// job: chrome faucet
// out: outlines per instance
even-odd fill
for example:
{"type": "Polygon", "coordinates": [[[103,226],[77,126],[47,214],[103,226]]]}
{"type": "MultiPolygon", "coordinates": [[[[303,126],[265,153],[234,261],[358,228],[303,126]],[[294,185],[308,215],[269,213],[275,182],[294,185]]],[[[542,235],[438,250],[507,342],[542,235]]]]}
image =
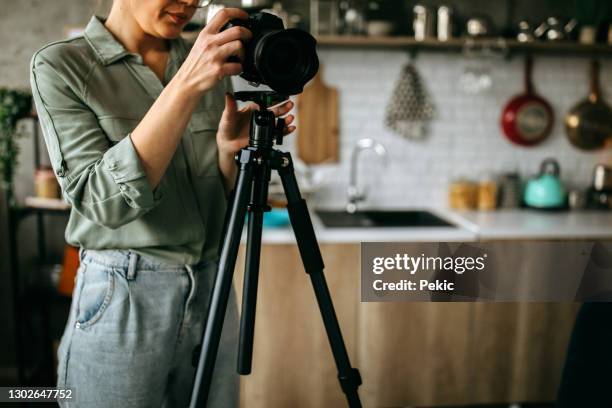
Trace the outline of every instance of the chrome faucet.
{"type": "Polygon", "coordinates": [[[372,149],[380,157],[384,158],[387,154],[385,147],[380,143],[370,138],[365,138],[359,140],[355,145],[352,151],[350,164],[349,185],[347,191],[347,198],[348,200],[346,208],[348,213],[355,213],[357,209],[357,203],[366,199],[366,193],[360,190],[357,183],[358,165],[358,160],[361,152],[372,149]]]}

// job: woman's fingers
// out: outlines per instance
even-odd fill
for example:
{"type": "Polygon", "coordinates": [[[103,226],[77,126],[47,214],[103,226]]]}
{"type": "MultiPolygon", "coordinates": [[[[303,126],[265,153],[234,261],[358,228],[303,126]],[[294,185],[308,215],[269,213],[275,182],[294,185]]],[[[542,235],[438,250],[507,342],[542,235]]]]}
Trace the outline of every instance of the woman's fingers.
{"type": "Polygon", "coordinates": [[[249,14],[244,11],[236,8],[224,8],[217,12],[212,19],[206,26],[203,31],[207,33],[212,34],[218,33],[221,28],[232,19],[236,18],[239,19],[247,19],[249,14]]]}
{"type": "Polygon", "coordinates": [[[296,127],[294,126],[288,126],[287,128],[286,126],[283,133],[285,136],[290,134],[296,130],[296,127]]]}
{"type": "Polygon", "coordinates": [[[285,117],[284,120],[286,126],[290,125],[294,120],[295,119],[294,115],[289,115],[285,117]]]}
{"type": "Polygon", "coordinates": [[[259,105],[254,102],[249,102],[245,104],[241,110],[243,113],[251,112],[259,110],[259,105]]]}
{"type": "Polygon", "coordinates": [[[226,76],[230,76],[237,75],[241,73],[243,69],[241,63],[233,62],[227,62],[229,63],[224,63],[221,67],[222,73],[224,77],[226,76]]]}
{"type": "Polygon", "coordinates": [[[220,46],[226,43],[238,40],[243,41],[247,41],[251,39],[252,35],[251,31],[244,27],[236,26],[224,31],[219,33],[214,36],[214,43],[220,46]]]}
{"type": "Polygon", "coordinates": [[[290,100],[271,108],[269,108],[275,115],[276,117],[281,116],[287,113],[294,107],[294,103],[290,100]]]}
{"type": "Polygon", "coordinates": [[[241,41],[235,40],[230,42],[226,43],[219,47],[217,56],[223,61],[227,60],[229,57],[234,56],[238,58],[241,62],[244,58],[244,47],[241,41]]]}

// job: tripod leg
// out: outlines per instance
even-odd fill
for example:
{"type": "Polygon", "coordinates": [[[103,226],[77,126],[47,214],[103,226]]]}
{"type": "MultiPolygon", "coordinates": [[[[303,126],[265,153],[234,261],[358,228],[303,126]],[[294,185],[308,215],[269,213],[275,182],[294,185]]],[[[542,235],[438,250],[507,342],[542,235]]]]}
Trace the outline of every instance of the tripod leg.
{"type": "Polygon", "coordinates": [[[305,200],[301,196],[292,166],[291,156],[287,153],[283,153],[283,165],[278,169],[288,203],[288,211],[300,253],[306,272],[310,277],[338,371],[338,376],[342,390],[345,394],[350,408],[362,407],[357,390],[361,382],[359,371],[351,366],[346,348],[335,312],[328,287],[323,273],[324,265],[305,200]]]}
{"type": "Polygon", "coordinates": [[[270,169],[266,164],[261,167],[256,169],[253,184],[251,196],[251,204],[249,208],[249,214],[248,233],[245,262],[245,269],[243,291],[238,358],[238,374],[247,375],[251,373],[252,363],[254,333],[260,260],[263,213],[269,209],[267,205],[268,187],[270,176],[270,169]]]}
{"type": "Polygon", "coordinates": [[[202,348],[199,358],[189,408],[205,407],[209,392],[227,305],[228,300],[231,289],[234,269],[244,223],[253,175],[253,165],[250,160],[252,152],[244,148],[240,154],[240,169],[234,191],[234,199],[231,207],[225,236],[223,241],[219,264],[209,305],[205,328],[202,338],[202,348]]]}

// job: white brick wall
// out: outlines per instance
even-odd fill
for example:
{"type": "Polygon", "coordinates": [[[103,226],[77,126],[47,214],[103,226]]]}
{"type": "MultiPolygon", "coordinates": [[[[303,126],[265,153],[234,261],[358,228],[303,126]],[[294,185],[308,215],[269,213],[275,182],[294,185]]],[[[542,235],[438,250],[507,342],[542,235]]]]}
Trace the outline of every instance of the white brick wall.
{"type": "MultiPolygon", "coordinates": [[[[517,169],[524,178],[537,172],[541,159],[552,156],[560,160],[562,179],[571,187],[587,186],[590,181],[592,168],[598,161],[612,161],[612,151],[586,153],[573,148],[566,139],[562,119],[566,112],[579,100],[587,96],[589,59],[576,57],[568,58],[540,56],[535,58],[534,80],[537,91],[551,103],[556,117],[552,135],[541,145],[529,148],[515,146],[506,140],[499,127],[499,118],[503,106],[509,98],[523,90],[523,59],[517,56],[509,60],[497,59],[489,61],[494,83],[492,90],[485,94],[467,95],[460,89],[458,81],[467,60],[459,54],[421,52],[417,57],[416,65],[437,107],[437,118],[433,121],[428,139],[421,141],[409,141],[388,131],[383,124],[384,110],[402,66],[409,58],[406,52],[391,50],[384,51],[323,49],[320,54],[325,81],[340,91],[341,159],[338,165],[315,166],[316,172],[324,172],[326,182],[316,197],[318,205],[330,207],[344,206],[349,168],[348,163],[352,147],[357,140],[364,137],[372,137],[383,143],[389,151],[386,168],[374,153],[362,154],[360,179],[369,185],[368,205],[384,207],[445,206],[448,181],[460,176],[478,179],[485,174],[496,174],[517,169]]],[[[601,83],[612,104],[612,61],[602,59],[601,83]]]]}

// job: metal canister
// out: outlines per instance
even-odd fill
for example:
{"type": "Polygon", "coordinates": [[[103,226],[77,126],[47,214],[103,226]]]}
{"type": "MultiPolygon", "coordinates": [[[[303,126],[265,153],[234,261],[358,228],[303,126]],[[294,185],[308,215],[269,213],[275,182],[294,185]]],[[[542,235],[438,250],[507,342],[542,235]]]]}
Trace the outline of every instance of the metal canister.
{"type": "Polygon", "coordinates": [[[431,10],[425,6],[420,4],[416,4],[413,10],[414,12],[413,30],[414,29],[415,40],[420,41],[434,37],[433,28],[434,30],[433,21],[433,15],[431,10]]]}
{"type": "Polygon", "coordinates": [[[437,37],[439,41],[447,41],[452,38],[453,32],[452,14],[452,10],[449,6],[443,5],[438,8],[437,13],[437,37]]]}
{"type": "Polygon", "coordinates": [[[612,167],[607,166],[603,164],[599,164],[595,166],[593,173],[593,188],[598,191],[612,191],[612,167]]]}

